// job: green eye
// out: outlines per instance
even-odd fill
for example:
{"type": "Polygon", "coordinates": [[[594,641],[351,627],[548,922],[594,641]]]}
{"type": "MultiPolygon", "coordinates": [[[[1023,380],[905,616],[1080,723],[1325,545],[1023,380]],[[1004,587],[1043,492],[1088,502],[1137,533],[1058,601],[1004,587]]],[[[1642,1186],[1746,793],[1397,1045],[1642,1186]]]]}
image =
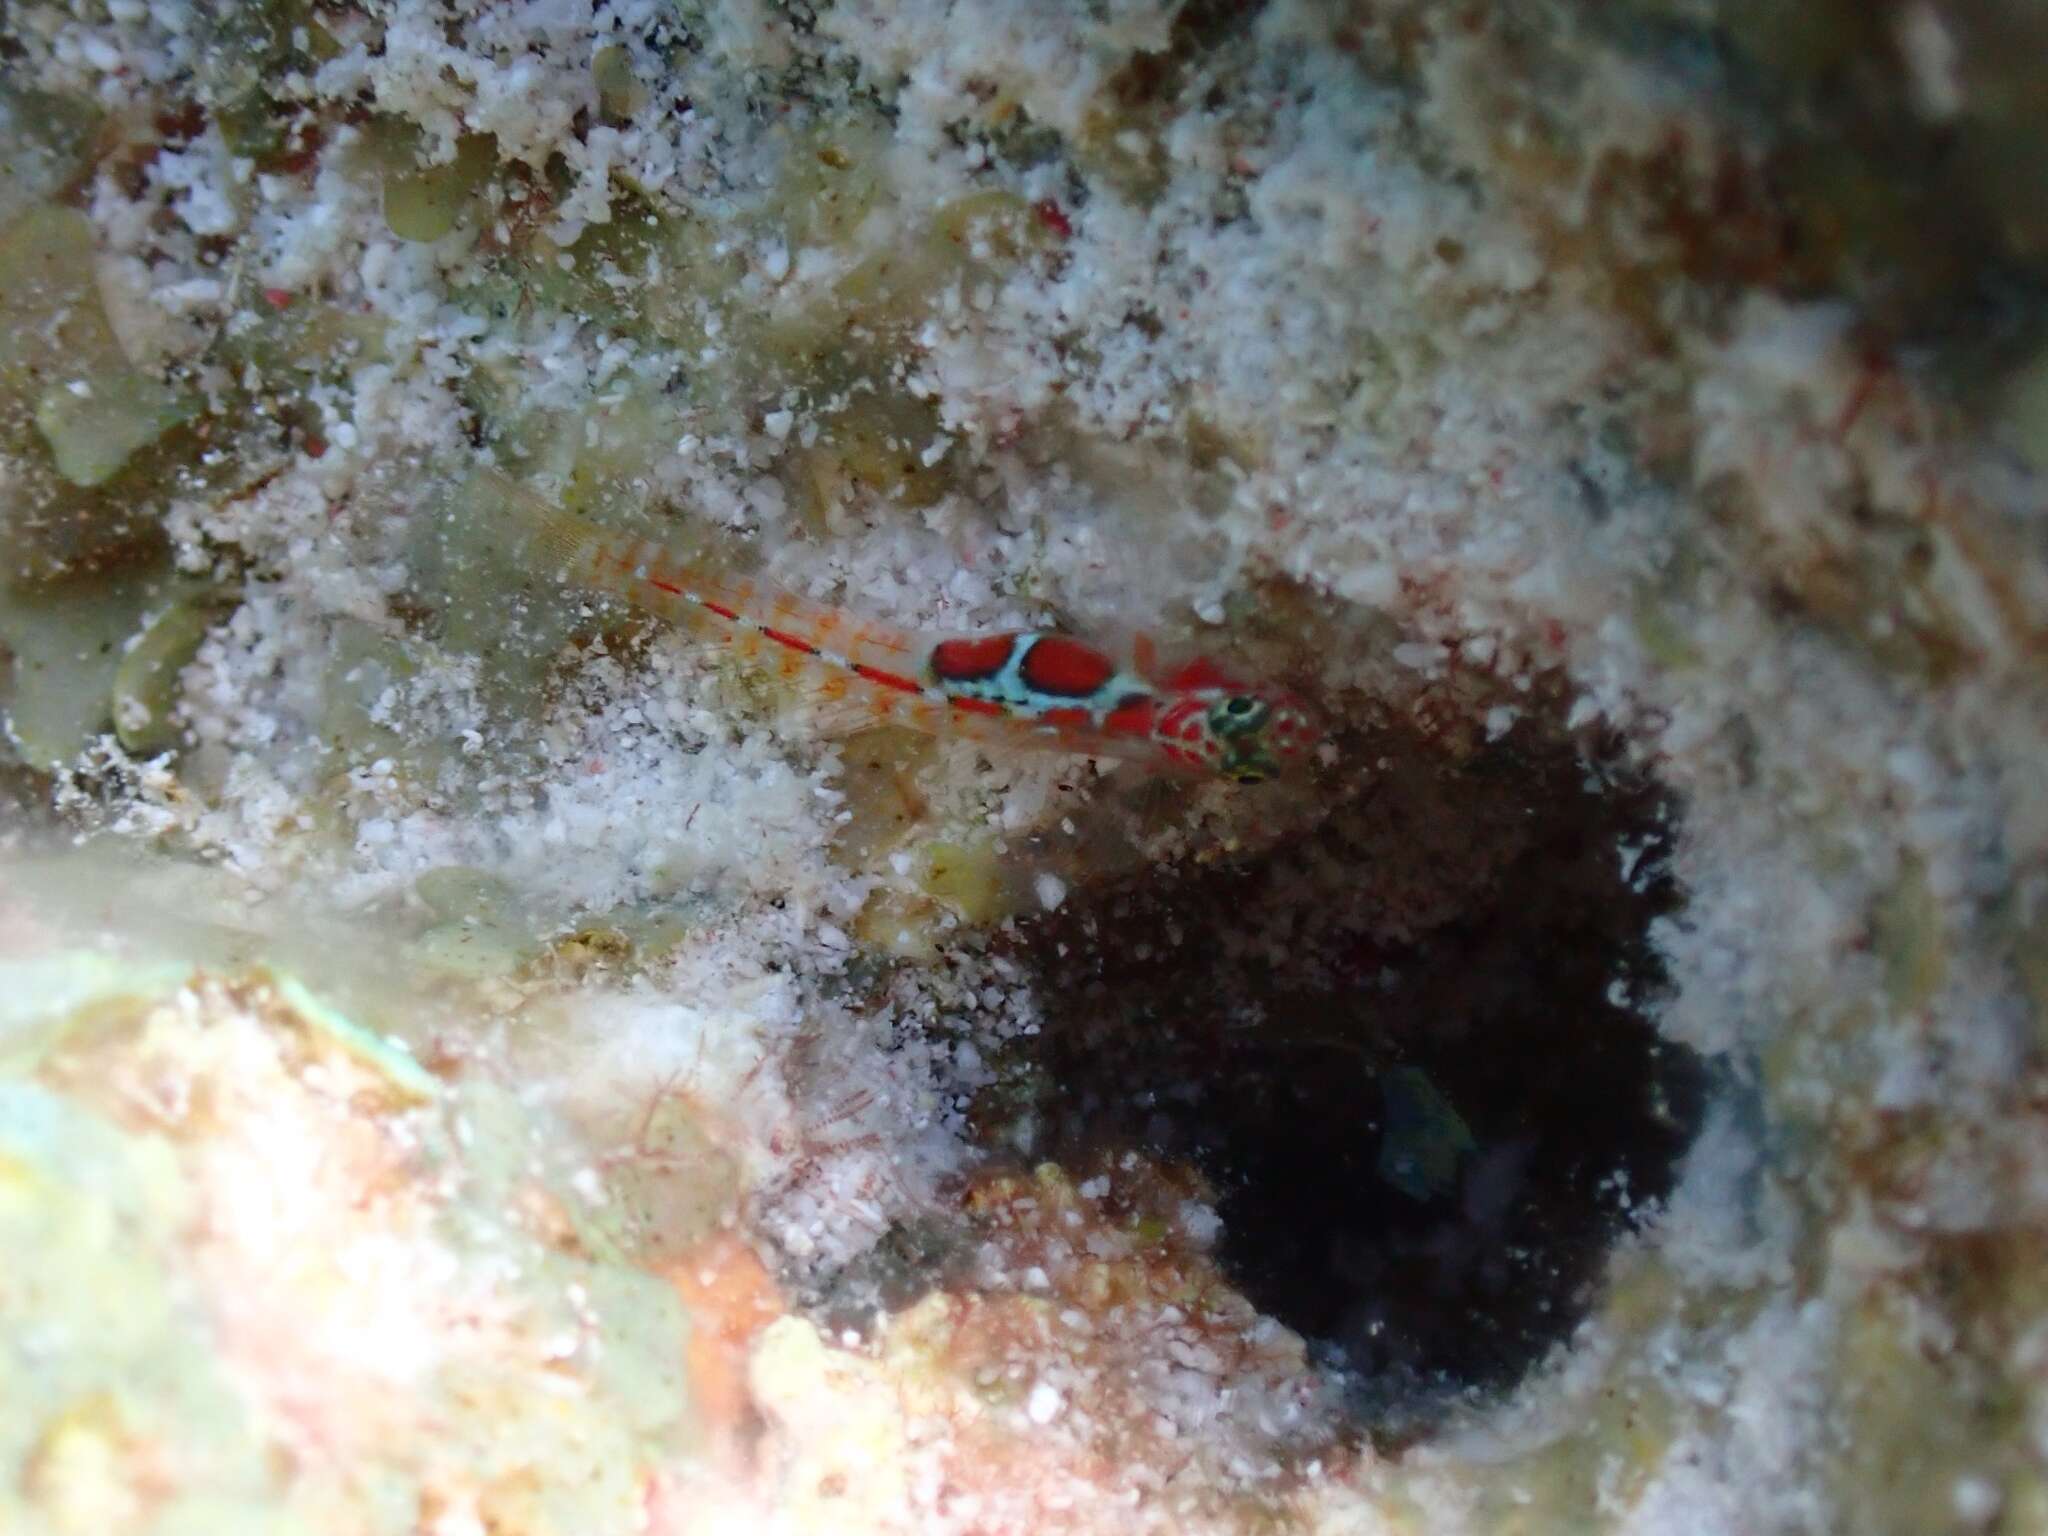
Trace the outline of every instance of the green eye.
{"type": "Polygon", "coordinates": [[[1248,785],[1253,785],[1265,782],[1268,776],[1262,769],[1246,767],[1235,770],[1231,775],[1236,783],[1248,785]]]}
{"type": "Polygon", "coordinates": [[[1209,718],[1213,729],[1227,736],[1239,736],[1259,729],[1268,716],[1268,708],[1262,700],[1250,695],[1236,695],[1219,700],[1210,707],[1209,718]]]}

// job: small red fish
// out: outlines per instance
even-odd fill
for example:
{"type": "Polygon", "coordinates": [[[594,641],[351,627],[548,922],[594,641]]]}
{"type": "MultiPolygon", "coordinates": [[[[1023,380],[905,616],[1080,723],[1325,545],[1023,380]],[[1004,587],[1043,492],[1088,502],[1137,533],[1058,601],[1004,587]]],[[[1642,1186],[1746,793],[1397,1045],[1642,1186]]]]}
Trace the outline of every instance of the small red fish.
{"type": "Polygon", "coordinates": [[[901,725],[922,732],[1131,761],[1155,768],[1258,783],[1309,757],[1323,735],[1304,704],[1285,690],[1242,682],[1205,659],[1161,675],[1148,645],[1140,641],[1130,667],[1073,636],[1053,632],[1009,631],[967,636],[920,636],[693,562],[661,543],[587,525],[494,471],[485,472],[513,515],[533,531],[536,552],[569,580],[614,593],[657,615],[714,636],[741,660],[796,684],[813,701],[854,709],[864,720],[901,725]]]}

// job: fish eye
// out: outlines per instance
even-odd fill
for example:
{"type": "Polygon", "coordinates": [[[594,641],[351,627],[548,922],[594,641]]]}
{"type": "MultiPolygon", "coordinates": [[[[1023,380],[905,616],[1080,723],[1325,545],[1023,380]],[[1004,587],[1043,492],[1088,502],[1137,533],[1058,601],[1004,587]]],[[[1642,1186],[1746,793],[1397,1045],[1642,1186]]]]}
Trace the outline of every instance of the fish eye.
{"type": "Polygon", "coordinates": [[[1226,706],[1229,712],[1235,715],[1242,715],[1250,712],[1254,707],[1254,702],[1250,697],[1240,695],[1230,698],[1226,706]]]}
{"type": "Polygon", "coordinates": [[[1268,776],[1264,770],[1256,767],[1242,767],[1232,771],[1231,776],[1238,784],[1253,785],[1265,782],[1268,776]]]}

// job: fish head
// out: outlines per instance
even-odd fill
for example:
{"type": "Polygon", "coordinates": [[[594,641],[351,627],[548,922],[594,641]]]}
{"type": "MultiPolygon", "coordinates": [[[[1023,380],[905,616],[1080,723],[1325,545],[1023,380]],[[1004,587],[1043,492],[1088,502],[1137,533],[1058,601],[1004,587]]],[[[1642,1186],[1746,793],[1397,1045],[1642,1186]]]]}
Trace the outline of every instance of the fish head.
{"type": "Polygon", "coordinates": [[[1240,688],[1218,695],[1205,714],[1206,728],[1216,750],[1208,755],[1220,775],[1240,784],[1260,784],[1307,760],[1326,734],[1304,702],[1285,690],[1274,688],[1240,688]]]}

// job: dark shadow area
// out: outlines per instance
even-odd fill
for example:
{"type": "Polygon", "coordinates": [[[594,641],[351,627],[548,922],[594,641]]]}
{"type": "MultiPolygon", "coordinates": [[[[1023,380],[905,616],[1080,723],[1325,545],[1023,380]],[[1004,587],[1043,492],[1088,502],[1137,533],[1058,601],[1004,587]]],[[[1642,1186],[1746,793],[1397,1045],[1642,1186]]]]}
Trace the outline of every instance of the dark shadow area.
{"type": "Polygon", "coordinates": [[[1695,1057],[1660,1041],[1642,1009],[1662,983],[1644,932],[1676,900],[1665,857],[1670,812],[1648,785],[1562,745],[1498,745],[1453,768],[1416,743],[1379,742],[1369,752],[1379,766],[1319,827],[1241,866],[1167,874],[1077,896],[1019,936],[1048,1019],[975,1109],[992,1152],[1079,1167],[1123,1149],[1196,1168],[1216,1191],[1222,1267],[1255,1304],[1305,1336],[1375,1440],[1393,1444],[1426,1427],[1457,1397],[1507,1388],[1585,1315],[1609,1247],[1647,1203],[1663,1198],[1696,1125],[1704,1075],[1695,1057]]]}

